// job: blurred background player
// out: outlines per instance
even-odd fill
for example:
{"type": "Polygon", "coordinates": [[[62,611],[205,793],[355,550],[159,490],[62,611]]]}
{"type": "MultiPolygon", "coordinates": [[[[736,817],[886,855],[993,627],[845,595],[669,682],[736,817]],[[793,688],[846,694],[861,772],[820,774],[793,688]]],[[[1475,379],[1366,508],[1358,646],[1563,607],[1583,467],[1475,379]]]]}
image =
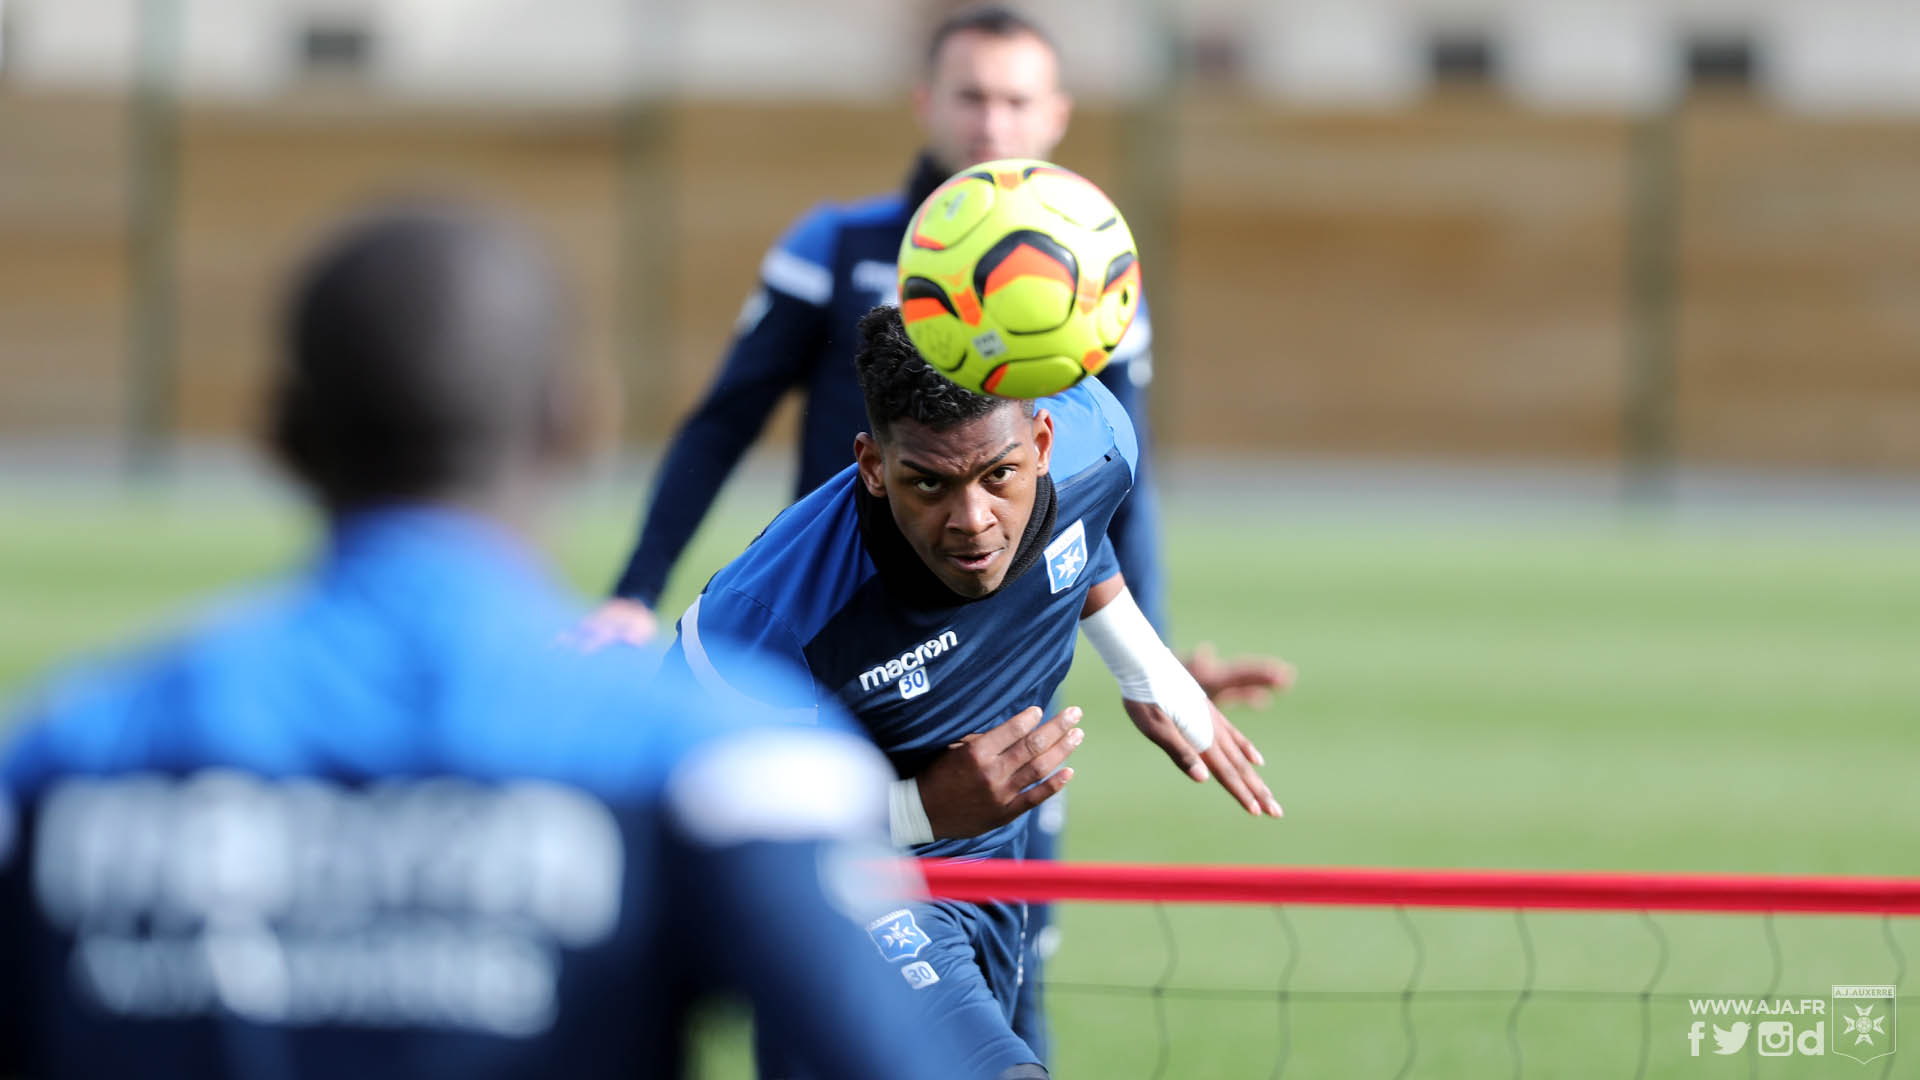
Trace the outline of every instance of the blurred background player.
{"type": "MultiPolygon", "coordinates": [[[[1024,858],[1029,848],[1028,813],[1072,779],[1062,764],[1083,739],[1076,708],[1040,724],[1041,712],[1066,676],[1082,628],[1121,683],[1123,705],[1135,724],[1197,782],[1215,778],[1249,814],[1279,817],[1282,811],[1256,770],[1261,755],[1213,708],[1205,693],[1145,620],[1127,590],[1106,531],[1111,514],[1125,500],[1138,450],[1119,403],[1094,379],[1039,403],[973,395],[922,361],[893,307],[880,307],[861,320],[855,364],[871,429],[857,440],[858,463],[781,514],[742,555],[717,573],[681,618],[667,665],[721,698],[757,695],[732,672],[774,657],[807,672],[812,682],[769,704],[803,716],[839,705],[852,712],[899,772],[890,803],[894,841],[920,856],[1024,858]]],[[[875,931],[878,948],[924,997],[925,1025],[964,1044],[969,1068],[1006,1078],[1044,1076],[1044,1054],[1013,1027],[1030,941],[1026,904],[935,901],[910,905],[875,931]]],[[[777,1031],[762,1040],[778,1049],[777,1031]]]]}
{"type": "MultiPolygon", "coordinates": [[[[1000,157],[1049,158],[1066,131],[1072,103],[1060,83],[1056,50],[1040,26],[1006,6],[966,8],[939,23],[929,39],[924,77],[914,89],[914,107],[926,142],[899,191],[850,203],[820,205],[794,224],[762,261],[758,286],[745,307],[732,345],[705,397],[671,441],[658,472],[637,545],[594,625],[601,634],[645,641],[656,631],[655,606],[670,573],[733,469],[785,393],[798,388],[805,395],[794,490],[797,499],[844,469],[852,441],[867,425],[851,362],[855,324],[876,303],[896,303],[895,258],[909,218],[927,195],[959,168],[1000,157]]],[[[1114,524],[1115,549],[1149,612],[1159,618],[1160,558],[1152,490],[1144,473],[1114,524]]],[[[1151,327],[1144,309],[1100,377],[1127,409],[1145,447],[1147,415],[1144,389],[1151,376],[1151,327]]]]}
{"type": "Polygon", "coordinates": [[[64,679],[27,710],[0,777],[0,1074],[111,1076],[667,1076],[681,1071],[684,1011],[708,990],[733,989],[821,1076],[954,1076],[937,1039],[909,1028],[909,987],[875,963],[860,923],[895,906],[853,870],[884,850],[887,765],[829,712],[820,729],[769,724],[758,710],[650,688],[645,653],[624,648],[583,655],[554,642],[577,618],[521,537],[556,473],[582,448],[586,389],[561,326],[567,312],[546,264],[516,232],[466,212],[411,207],[364,221],[328,247],[297,287],[273,409],[273,446],[327,513],[329,538],[311,571],[166,644],[64,679]]]}

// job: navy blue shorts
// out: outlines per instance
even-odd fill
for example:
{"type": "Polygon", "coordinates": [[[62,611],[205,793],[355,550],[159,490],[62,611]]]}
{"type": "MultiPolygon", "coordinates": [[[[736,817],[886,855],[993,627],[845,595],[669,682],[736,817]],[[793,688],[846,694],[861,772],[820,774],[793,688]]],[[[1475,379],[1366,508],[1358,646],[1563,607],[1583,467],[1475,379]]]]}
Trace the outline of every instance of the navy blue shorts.
{"type": "MultiPolygon", "coordinates": [[[[1045,1064],[1051,1049],[1050,1026],[1047,1020],[1043,995],[1045,962],[1057,947],[1059,932],[1052,922],[1052,904],[1034,903],[1028,906],[1026,945],[1023,975],[1011,1021],[1013,1029],[1045,1064]]],[[[1065,821],[1067,792],[1062,791],[1028,813],[1027,859],[1050,860],[1056,858],[1065,821]]]]}
{"type": "MultiPolygon", "coordinates": [[[[1040,1063],[1040,1058],[1011,1027],[1021,988],[1027,947],[1026,906],[1019,903],[978,904],[949,901],[916,902],[872,922],[867,929],[878,950],[876,961],[893,965],[915,993],[922,1023],[945,1026],[957,1044],[966,1048],[965,1071],[989,1078],[1016,1066],[1040,1063]]],[[[777,1048],[756,1043],[762,1080],[787,1080],[801,1075],[787,1066],[777,1048]]]]}

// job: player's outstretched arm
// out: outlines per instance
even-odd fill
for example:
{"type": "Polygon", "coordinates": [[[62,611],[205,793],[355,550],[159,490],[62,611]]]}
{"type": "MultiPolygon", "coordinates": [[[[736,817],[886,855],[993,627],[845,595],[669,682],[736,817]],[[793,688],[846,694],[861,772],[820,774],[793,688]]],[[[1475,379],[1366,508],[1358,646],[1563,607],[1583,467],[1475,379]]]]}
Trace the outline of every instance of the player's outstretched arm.
{"type": "Polygon", "coordinates": [[[972,735],[950,746],[918,776],[897,785],[893,818],[897,844],[976,836],[1005,824],[1059,792],[1073,777],[1073,769],[1061,767],[1084,739],[1080,708],[1068,707],[1044,724],[1040,707],[1030,707],[989,731],[972,735]],[[918,801],[918,807],[900,805],[903,796],[918,801]],[[911,826],[918,809],[918,829],[911,826]]]}
{"type": "MultiPolygon", "coordinates": [[[[675,433],[657,470],[640,533],[612,591],[614,596],[655,608],[672,570],[743,454],[754,443],[776,405],[787,392],[805,381],[828,333],[823,297],[809,290],[828,286],[812,279],[828,275],[819,246],[829,221],[817,214],[806,217],[772,251],[763,265],[762,280],[749,304],[719,372],[700,403],[675,433]],[[801,267],[797,279],[813,283],[805,288],[795,284],[794,267],[801,267]]],[[[627,620],[629,630],[640,624],[627,620]]]]}
{"type": "Polygon", "coordinates": [[[1215,779],[1249,814],[1279,817],[1284,812],[1257,770],[1265,761],[1255,746],[1218,712],[1201,686],[1159,638],[1128,593],[1122,576],[1118,574],[1091,587],[1082,614],[1081,628],[1119,682],[1125,709],[1136,726],[1197,783],[1215,779]]]}

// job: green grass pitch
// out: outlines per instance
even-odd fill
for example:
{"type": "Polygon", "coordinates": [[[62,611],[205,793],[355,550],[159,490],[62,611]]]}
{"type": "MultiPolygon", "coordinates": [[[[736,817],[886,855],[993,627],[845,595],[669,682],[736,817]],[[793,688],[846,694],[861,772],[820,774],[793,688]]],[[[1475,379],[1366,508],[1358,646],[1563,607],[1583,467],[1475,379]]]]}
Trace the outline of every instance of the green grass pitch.
{"type": "MultiPolygon", "coordinates": [[[[1302,670],[1298,690],[1265,712],[1235,716],[1264,749],[1286,821],[1247,820],[1218,790],[1189,783],[1128,726],[1097,663],[1083,655],[1066,695],[1089,710],[1070,799],[1067,855],[1076,860],[1920,875],[1920,560],[1913,528],[1736,520],[1680,526],[1608,516],[1258,513],[1187,498],[1169,504],[1172,594],[1179,638],[1286,656],[1302,670]]],[[[1168,907],[1174,954],[1154,907],[1079,904],[1063,909],[1064,948],[1052,966],[1057,1076],[1147,1077],[1163,1053],[1154,999],[1100,987],[1168,983],[1214,993],[1165,997],[1167,1077],[1269,1077],[1286,1042],[1288,1076],[1396,1076],[1415,1038],[1411,1077],[1509,1076],[1517,1043],[1526,1076],[1634,1076],[1642,1043],[1639,992],[1656,969],[1656,934],[1635,915],[1528,914],[1535,987],[1619,992],[1593,999],[1538,995],[1515,1007],[1529,965],[1514,913],[1307,909],[1168,907]],[[1278,987],[1290,968],[1293,997],[1282,1010],[1278,987]]],[[[9,493],[0,532],[0,694],[12,699],[59,658],[162,628],[192,599],[294,566],[309,543],[304,516],[280,503],[190,496],[132,502],[9,493]]],[[[1656,920],[1669,952],[1656,994],[1823,996],[1831,983],[1890,981],[1906,961],[1920,969],[1920,920],[1780,916],[1772,921],[1778,966],[1761,917],[1671,916],[1656,920]]],[[[1650,1077],[1883,1075],[1839,1059],[1687,1057],[1687,1004],[1659,995],[1648,1004],[1650,1077]]],[[[632,512],[606,499],[555,516],[552,547],[582,590],[601,588],[625,548],[632,512]]],[[[665,607],[676,612],[710,571],[743,544],[773,507],[736,499],[704,530],[665,607]]],[[[705,1041],[701,1075],[746,1075],[738,1024],[720,1018],[705,1041]]],[[[1920,1075],[1895,1057],[1892,1075],[1920,1075]]]]}

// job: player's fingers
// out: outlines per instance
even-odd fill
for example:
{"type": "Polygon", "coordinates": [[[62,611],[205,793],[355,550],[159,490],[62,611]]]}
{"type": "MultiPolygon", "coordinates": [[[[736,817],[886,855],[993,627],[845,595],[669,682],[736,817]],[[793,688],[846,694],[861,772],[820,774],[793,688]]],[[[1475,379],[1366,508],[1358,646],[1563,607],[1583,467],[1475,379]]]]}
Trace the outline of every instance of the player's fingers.
{"type": "Polygon", "coordinates": [[[1290,683],[1291,669],[1282,662],[1268,658],[1240,658],[1224,666],[1220,674],[1219,682],[1226,690],[1237,691],[1278,688],[1290,683]]]}
{"type": "Polygon", "coordinates": [[[593,649],[617,641],[634,645],[644,645],[654,637],[658,629],[658,619],[646,605],[622,598],[617,598],[605,602],[587,618],[586,623],[595,637],[593,649]]]}
{"type": "Polygon", "coordinates": [[[1210,757],[1216,755],[1216,773],[1241,805],[1257,816],[1263,813],[1277,818],[1283,816],[1283,810],[1254,766],[1241,751],[1236,732],[1228,724],[1228,729],[1209,752],[1210,757]]]}
{"type": "Polygon", "coordinates": [[[1221,775],[1238,782],[1229,789],[1237,787],[1236,798],[1257,815],[1263,813],[1280,816],[1280,808],[1255,767],[1244,752],[1242,738],[1236,728],[1215,710],[1216,741],[1212,751],[1220,757],[1221,775]]]}
{"type": "Polygon", "coordinates": [[[1249,787],[1239,767],[1240,762],[1236,761],[1237,751],[1228,740],[1216,740],[1214,746],[1203,756],[1212,767],[1213,774],[1223,788],[1251,815],[1259,816],[1264,812],[1261,804],[1249,787]]]}
{"type": "Polygon", "coordinates": [[[1263,755],[1254,743],[1243,734],[1236,731],[1234,736],[1243,756],[1257,766],[1265,766],[1266,762],[1263,755]]]}
{"type": "Polygon", "coordinates": [[[1276,690],[1285,690],[1293,681],[1293,668],[1282,661],[1268,657],[1241,657],[1228,661],[1221,661],[1208,645],[1198,647],[1187,662],[1189,671],[1211,700],[1221,704],[1245,704],[1264,703],[1266,695],[1276,690]]]}
{"type": "Polygon", "coordinates": [[[1202,757],[1180,733],[1169,716],[1157,706],[1140,706],[1136,713],[1134,703],[1129,703],[1129,711],[1142,734],[1164,751],[1180,770],[1196,782],[1204,784],[1210,777],[1210,772],[1202,757]]]}
{"type": "Polygon", "coordinates": [[[644,645],[650,638],[643,634],[637,636],[625,625],[599,618],[592,618],[562,636],[562,642],[580,652],[591,654],[618,642],[631,645],[644,645]]]}
{"type": "Polygon", "coordinates": [[[1063,789],[1074,776],[1074,771],[1071,767],[1061,769],[1034,786],[1021,793],[1010,805],[1011,812],[1006,819],[1009,820],[1049,799],[1063,789]]]}
{"type": "Polygon", "coordinates": [[[1283,810],[1263,777],[1255,767],[1257,758],[1259,764],[1264,764],[1264,760],[1259,758],[1258,751],[1238,730],[1227,725],[1227,745],[1237,759],[1235,766],[1239,777],[1265,813],[1276,818],[1283,816],[1283,810]]]}
{"type": "Polygon", "coordinates": [[[1262,776],[1250,767],[1242,774],[1255,797],[1268,816],[1279,818],[1284,817],[1284,811],[1262,776]]]}
{"type": "Polygon", "coordinates": [[[1241,751],[1241,755],[1259,767],[1266,764],[1264,757],[1252,741],[1216,709],[1214,713],[1214,722],[1217,738],[1222,736],[1232,739],[1241,751]]]}
{"type": "Polygon", "coordinates": [[[994,753],[1004,753],[1031,733],[1039,724],[1043,716],[1041,707],[1033,706],[1021,711],[1004,723],[985,734],[982,749],[994,753]]]}
{"type": "Polygon", "coordinates": [[[1073,727],[1043,752],[1033,758],[1013,773],[1010,782],[1016,790],[1022,789],[1054,773],[1084,741],[1085,732],[1083,728],[1073,727]]]}
{"type": "Polygon", "coordinates": [[[1076,706],[1069,706],[1046,723],[1036,727],[1006,749],[1005,754],[1010,758],[1021,763],[1033,760],[1058,744],[1076,729],[1082,718],[1082,710],[1076,706]]]}

